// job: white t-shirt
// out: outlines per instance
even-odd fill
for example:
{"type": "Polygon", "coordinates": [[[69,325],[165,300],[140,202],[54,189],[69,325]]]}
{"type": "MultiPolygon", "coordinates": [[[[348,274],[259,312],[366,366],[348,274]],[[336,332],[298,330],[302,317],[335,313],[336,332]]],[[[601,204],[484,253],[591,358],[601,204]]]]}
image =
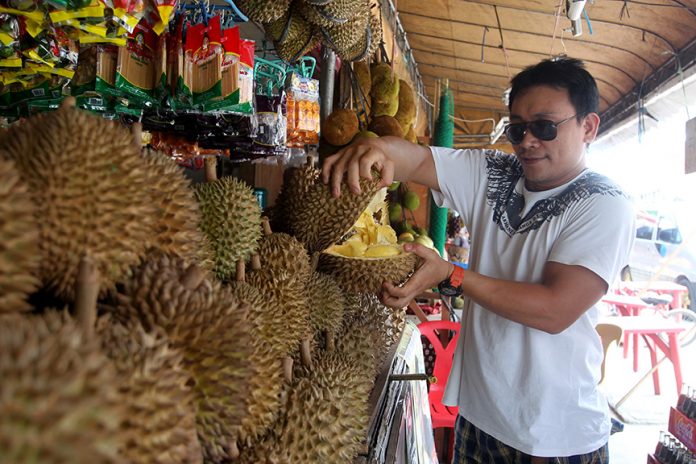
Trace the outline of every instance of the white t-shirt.
{"type": "MultiPolygon", "coordinates": [[[[506,444],[533,456],[567,456],[592,452],[608,442],[610,423],[606,399],[597,388],[603,354],[601,341],[594,328],[598,319],[597,309],[592,307],[562,333],[553,335],[503,318],[467,299],[463,312],[461,332],[443,402],[460,408],[459,413],[478,428],[506,444]]],[[[532,192],[525,189],[521,165],[515,156],[496,151],[460,150],[432,147],[441,193],[433,192],[435,201],[460,213],[474,241],[469,258],[469,269],[490,277],[521,282],[540,283],[546,261],[582,266],[594,272],[610,285],[626,263],[634,234],[634,211],[631,203],[614,183],[599,174],[586,170],[569,183],[548,191],[532,192]]]]}

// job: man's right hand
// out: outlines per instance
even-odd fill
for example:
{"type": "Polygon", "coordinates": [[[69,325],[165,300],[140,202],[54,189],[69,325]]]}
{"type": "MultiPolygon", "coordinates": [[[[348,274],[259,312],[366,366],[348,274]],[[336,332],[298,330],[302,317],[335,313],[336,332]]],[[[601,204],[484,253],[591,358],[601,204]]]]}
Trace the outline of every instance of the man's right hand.
{"type": "Polygon", "coordinates": [[[394,181],[394,161],[389,158],[385,152],[383,144],[390,142],[377,138],[361,138],[325,159],[322,168],[322,179],[325,184],[329,184],[333,196],[338,197],[341,193],[341,185],[345,175],[347,187],[356,194],[361,192],[359,178],[372,179],[371,172],[373,168],[380,172],[381,176],[380,188],[388,186],[394,181]]]}

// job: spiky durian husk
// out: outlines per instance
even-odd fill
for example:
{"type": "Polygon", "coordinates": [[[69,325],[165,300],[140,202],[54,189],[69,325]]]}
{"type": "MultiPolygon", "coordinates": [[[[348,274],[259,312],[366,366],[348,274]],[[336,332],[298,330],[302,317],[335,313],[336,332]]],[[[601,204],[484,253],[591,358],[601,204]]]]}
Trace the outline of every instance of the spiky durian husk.
{"type": "Polygon", "coordinates": [[[259,243],[258,249],[258,253],[263,269],[263,279],[279,284],[287,283],[291,281],[299,282],[302,285],[306,285],[310,274],[310,260],[307,251],[302,244],[295,238],[287,234],[278,232],[263,237],[259,243]]]}
{"type": "Polygon", "coordinates": [[[361,194],[344,194],[337,198],[332,196],[327,185],[320,182],[315,183],[304,196],[302,202],[295,203],[290,213],[290,223],[296,238],[302,242],[308,249],[312,253],[324,250],[341,239],[351,228],[379,190],[377,180],[360,179],[361,194]]]}
{"type": "Polygon", "coordinates": [[[141,259],[152,237],[156,210],[149,197],[150,177],[142,166],[142,159],[129,131],[115,123],[74,108],[62,107],[56,111],[33,116],[24,123],[10,130],[0,150],[0,157],[13,160],[21,177],[27,184],[36,205],[40,231],[39,246],[42,257],[39,273],[43,283],[59,297],[67,301],[74,300],[75,283],[80,260],[86,254],[93,259],[101,277],[100,287],[102,296],[141,259]]]}
{"type": "Polygon", "coordinates": [[[370,21],[370,27],[371,37],[370,48],[368,52],[368,56],[373,56],[378,50],[383,40],[383,34],[382,23],[379,15],[371,14],[370,21]]]}
{"type": "Polygon", "coordinates": [[[248,393],[248,380],[257,373],[250,360],[252,346],[249,324],[246,318],[247,306],[236,299],[230,289],[224,288],[203,270],[194,265],[188,266],[182,258],[160,255],[151,257],[146,263],[135,270],[133,277],[120,286],[113,312],[118,320],[138,319],[148,331],[157,326],[163,328],[173,347],[183,354],[183,367],[194,380],[193,389],[197,411],[197,430],[206,461],[220,462],[236,455],[236,443],[231,442],[229,437],[239,428],[246,413],[245,403],[248,393]]]}
{"type": "Polygon", "coordinates": [[[342,24],[336,24],[328,25],[322,30],[328,42],[341,58],[347,61],[352,61],[365,59],[368,55],[372,38],[370,22],[370,5],[369,0],[362,0],[356,4],[357,8],[348,21],[342,24]]]}
{"type": "Polygon", "coordinates": [[[343,356],[333,353],[328,353],[317,360],[312,368],[301,367],[296,369],[297,377],[287,399],[285,420],[275,432],[276,448],[286,462],[299,463],[351,463],[363,446],[367,433],[369,418],[367,403],[371,386],[371,379],[366,379],[355,363],[343,356]]]}
{"type": "Polygon", "coordinates": [[[245,446],[249,446],[265,434],[267,430],[275,421],[285,398],[282,359],[283,354],[273,342],[276,335],[273,331],[279,329],[272,321],[271,312],[278,306],[277,302],[266,294],[262,295],[256,288],[245,282],[232,282],[230,287],[235,297],[249,305],[248,319],[250,323],[253,350],[250,361],[256,368],[257,374],[250,379],[249,386],[249,394],[246,400],[246,407],[247,413],[243,418],[241,427],[236,438],[240,449],[245,446]]]}
{"type": "MultiPolygon", "coordinates": [[[[345,24],[357,14],[364,15],[366,1],[362,0],[333,0],[325,5],[318,6],[306,1],[300,1],[298,5],[298,9],[306,20],[312,24],[325,27],[340,24],[345,24]]],[[[369,2],[366,9],[369,13],[369,2]]]]}
{"type": "Polygon", "coordinates": [[[310,315],[310,321],[315,334],[320,334],[325,331],[331,334],[336,334],[340,331],[343,320],[343,316],[345,300],[342,290],[331,276],[319,272],[313,271],[309,279],[308,288],[309,304],[311,308],[310,315]]]}
{"type": "Polygon", "coordinates": [[[416,254],[404,252],[396,256],[381,258],[352,258],[330,253],[320,253],[318,270],[334,277],[343,290],[350,293],[379,293],[384,280],[397,284],[404,282],[413,272],[418,260],[416,254]]]}
{"type": "Polygon", "coordinates": [[[273,211],[273,215],[271,219],[271,224],[274,231],[281,232],[292,233],[289,224],[288,216],[293,207],[296,202],[301,201],[303,196],[316,181],[318,178],[320,171],[312,165],[307,165],[300,167],[294,167],[286,169],[282,186],[277,198],[273,211]]]}
{"type": "Polygon", "coordinates": [[[153,247],[161,252],[182,257],[188,262],[210,265],[209,244],[206,237],[200,230],[201,216],[198,203],[191,188],[191,183],[184,175],[182,170],[173,160],[161,153],[151,152],[143,155],[145,162],[144,168],[151,179],[152,202],[157,209],[153,247]]]}
{"type": "Polygon", "coordinates": [[[8,463],[44,462],[49,463],[117,463],[128,462],[117,452],[126,442],[120,426],[126,415],[124,400],[119,393],[119,380],[113,365],[101,351],[97,339],[87,339],[82,331],[67,314],[51,311],[41,316],[7,315],[0,317],[0,418],[0,461],[8,463]]]}
{"type": "Polygon", "coordinates": [[[230,177],[225,177],[214,182],[195,184],[195,195],[199,203],[201,214],[201,228],[210,243],[214,262],[214,271],[218,278],[223,281],[232,280],[235,274],[237,261],[247,259],[250,254],[254,253],[261,235],[261,211],[257,200],[251,188],[241,181],[230,177]]]}
{"type": "Polygon", "coordinates": [[[361,373],[365,378],[373,380],[376,376],[384,347],[384,345],[377,327],[372,327],[366,319],[354,321],[349,328],[337,337],[335,343],[335,349],[336,353],[341,354],[352,360],[356,363],[361,373]]]}
{"type": "Polygon", "coordinates": [[[274,21],[282,17],[287,12],[290,7],[291,0],[237,0],[236,4],[244,14],[248,16],[250,20],[261,22],[269,22],[274,21]]]}
{"type": "Polygon", "coordinates": [[[319,41],[319,36],[312,25],[309,23],[293,9],[275,21],[264,24],[264,29],[266,33],[274,42],[277,55],[282,59],[289,62],[293,62],[311,50],[319,41]]]}
{"type": "Polygon", "coordinates": [[[114,364],[121,380],[120,390],[128,409],[122,428],[128,439],[119,452],[129,462],[172,463],[202,463],[202,453],[196,432],[193,394],[188,384],[190,377],[183,368],[181,354],[169,345],[169,341],[159,327],[148,334],[136,320],[125,325],[115,322],[108,315],[100,318],[97,325],[103,351],[114,364]]]}
{"type": "Polygon", "coordinates": [[[38,242],[39,231],[37,219],[35,215],[36,207],[32,201],[26,185],[21,179],[12,161],[0,160],[0,230],[0,314],[15,311],[26,311],[32,308],[26,301],[26,297],[38,287],[39,281],[37,277],[40,261],[38,242]]]}

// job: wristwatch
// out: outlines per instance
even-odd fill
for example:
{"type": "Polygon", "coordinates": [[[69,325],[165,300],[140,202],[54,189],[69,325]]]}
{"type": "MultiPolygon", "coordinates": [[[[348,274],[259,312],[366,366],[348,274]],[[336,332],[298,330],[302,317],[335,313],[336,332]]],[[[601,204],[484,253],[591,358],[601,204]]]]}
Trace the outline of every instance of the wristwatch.
{"type": "Polygon", "coordinates": [[[454,264],[454,268],[452,272],[449,277],[445,279],[438,284],[438,289],[441,295],[453,297],[459,296],[462,292],[461,285],[464,275],[464,269],[454,264]]]}

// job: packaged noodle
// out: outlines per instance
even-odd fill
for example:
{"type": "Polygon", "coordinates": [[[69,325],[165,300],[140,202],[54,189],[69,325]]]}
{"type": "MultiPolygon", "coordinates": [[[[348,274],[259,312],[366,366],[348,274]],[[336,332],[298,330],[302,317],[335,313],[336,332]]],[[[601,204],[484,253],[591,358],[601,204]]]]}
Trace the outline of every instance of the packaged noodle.
{"type": "Polygon", "coordinates": [[[238,85],[240,90],[240,97],[239,102],[251,105],[254,99],[254,75],[253,71],[254,67],[254,55],[255,41],[243,39],[240,42],[240,61],[238,85]]]}
{"type": "Polygon", "coordinates": [[[188,28],[186,32],[184,77],[185,91],[191,95],[194,105],[202,105],[222,95],[222,69],[223,53],[221,43],[220,16],[214,16],[209,19],[208,24],[197,24],[188,28]]]}
{"type": "Polygon", "coordinates": [[[155,82],[155,55],[157,43],[157,37],[147,20],[142,20],[128,37],[127,47],[119,47],[116,72],[115,87],[132,98],[139,103],[152,101],[155,82]]]}

